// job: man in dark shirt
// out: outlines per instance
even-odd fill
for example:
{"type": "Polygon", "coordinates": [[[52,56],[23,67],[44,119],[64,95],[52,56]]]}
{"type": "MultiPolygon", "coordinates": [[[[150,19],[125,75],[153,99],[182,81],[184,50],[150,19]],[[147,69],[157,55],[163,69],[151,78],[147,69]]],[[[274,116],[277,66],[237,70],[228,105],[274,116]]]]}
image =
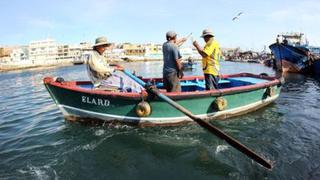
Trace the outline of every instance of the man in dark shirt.
{"type": "Polygon", "coordinates": [[[177,41],[177,34],[173,31],[167,31],[166,36],[167,42],[164,43],[162,47],[163,55],[163,59],[164,63],[163,68],[163,80],[164,86],[168,93],[169,92],[180,92],[181,90],[180,82],[179,78],[182,78],[183,76],[181,60],[182,57],[180,53],[178,47],[178,45],[187,39],[184,38],[179,41],[177,41]]]}

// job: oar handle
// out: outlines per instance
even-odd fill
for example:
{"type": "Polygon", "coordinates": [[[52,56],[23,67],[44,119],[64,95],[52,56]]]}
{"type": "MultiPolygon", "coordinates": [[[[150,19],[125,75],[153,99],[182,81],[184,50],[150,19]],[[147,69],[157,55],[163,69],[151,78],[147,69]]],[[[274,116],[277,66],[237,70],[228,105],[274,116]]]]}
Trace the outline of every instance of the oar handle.
{"type": "Polygon", "coordinates": [[[186,35],[186,39],[190,38],[192,34],[191,32],[187,37],[186,35]]]}

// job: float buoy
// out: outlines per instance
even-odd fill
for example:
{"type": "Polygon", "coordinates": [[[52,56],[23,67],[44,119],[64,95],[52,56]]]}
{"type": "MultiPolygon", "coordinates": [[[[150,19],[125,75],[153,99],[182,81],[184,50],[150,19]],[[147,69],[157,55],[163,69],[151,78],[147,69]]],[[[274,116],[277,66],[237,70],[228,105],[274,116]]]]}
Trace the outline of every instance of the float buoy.
{"type": "Polygon", "coordinates": [[[222,111],[220,110],[225,110],[228,104],[227,105],[227,100],[225,98],[221,97],[217,97],[214,102],[214,108],[217,110],[222,111]]]}
{"type": "Polygon", "coordinates": [[[64,79],[61,77],[57,77],[55,81],[60,83],[64,82],[64,79]]]}
{"type": "Polygon", "coordinates": [[[266,73],[261,73],[260,76],[264,76],[268,77],[270,76],[266,73]]]}
{"type": "Polygon", "coordinates": [[[137,115],[137,116],[142,117],[146,117],[150,115],[151,113],[151,107],[149,103],[147,102],[141,101],[143,102],[138,103],[135,110],[137,115]]]}
{"type": "Polygon", "coordinates": [[[275,88],[271,87],[267,87],[266,91],[266,95],[271,97],[275,95],[276,93],[276,92],[275,88]]]}

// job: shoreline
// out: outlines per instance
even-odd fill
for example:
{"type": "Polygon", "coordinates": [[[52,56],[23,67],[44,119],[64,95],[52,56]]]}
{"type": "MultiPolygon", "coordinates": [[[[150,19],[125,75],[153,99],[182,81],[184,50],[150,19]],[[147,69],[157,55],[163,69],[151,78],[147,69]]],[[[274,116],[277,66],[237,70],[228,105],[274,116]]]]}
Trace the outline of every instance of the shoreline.
{"type": "MultiPolygon", "coordinates": [[[[42,64],[22,65],[16,65],[4,64],[0,64],[0,73],[10,72],[14,71],[29,70],[39,70],[51,68],[67,66],[82,65],[82,64],[75,64],[72,62],[66,62],[62,63],[46,64],[42,64]]],[[[144,62],[151,62],[162,61],[162,59],[158,58],[152,59],[148,58],[144,58],[146,59],[130,59],[126,60],[120,59],[112,59],[111,58],[110,63],[125,63],[144,62]]],[[[200,59],[194,59],[194,61],[200,61],[200,59]]],[[[82,63],[84,64],[86,63],[82,63]]]]}
{"type": "Polygon", "coordinates": [[[58,67],[68,66],[75,65],[72,63],[62,63],[60,64],[56,64],[40,65],[30,65],[26,66],[16,65],[0,65],[0,73],[10,72],[13,71],[30,70],[35,70],[40,69],[38,70],[51,68],[58,67]]]}
{"type": "MultiPolygon", "coordinates": [[[[65,63],[47,64],[46,65],[42,64],[23,65],[16,65],[4,64],[0,64],[0,73],[7,72],[25,70],[38,70],[57,67],[80,65],[85,64],[86,63],[79,64],[75,64],[71,62],[65,62],[65,63]]],[[[146,59],[130,60],[126,61],[121,59],[113,59],[109,61],[111,62],[109,63],[122,63],[141,62],[147,62],[160,61],[163,59],[146,59]]]]}

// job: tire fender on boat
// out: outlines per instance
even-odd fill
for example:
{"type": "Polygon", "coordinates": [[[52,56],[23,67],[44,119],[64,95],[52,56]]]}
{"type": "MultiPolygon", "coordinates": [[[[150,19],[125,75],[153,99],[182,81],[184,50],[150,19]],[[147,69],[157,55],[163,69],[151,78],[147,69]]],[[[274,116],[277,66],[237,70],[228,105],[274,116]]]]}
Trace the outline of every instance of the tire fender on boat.
{"type": "Polygon", "coordinates": [[[276,91],[274,87],[267,87],[266,91],[266,95],[270,97],[274,96],[276,93],[276,91]]]}
{"type": "Polygon", "coordinates": [[[144,101],[143,101],[139,103],[138,103],[135,110],[137,115],[137,116],[142,117],[146,117],[150,115],[151,113],[151,107],[149,103],[144,101]]]}
{"type": "Polygon", "coordinates": [[[60,83],[64,82],[64,79],[61,77],[56,77],[55,80],[55,82],[59,82],[60,83]]]}
{"type": "Polygon", "coordinates": [[[217,97],[214,102],[214,108],[219,111],[225,110],[228,104],[226,99],[222,97],[217,97]]]}
{"type": "Polygon", "coordinates": [[[263,77],[264,76],[268,77],[270,76],[266,73],[262,73],[259,75],[263,77]]]}

